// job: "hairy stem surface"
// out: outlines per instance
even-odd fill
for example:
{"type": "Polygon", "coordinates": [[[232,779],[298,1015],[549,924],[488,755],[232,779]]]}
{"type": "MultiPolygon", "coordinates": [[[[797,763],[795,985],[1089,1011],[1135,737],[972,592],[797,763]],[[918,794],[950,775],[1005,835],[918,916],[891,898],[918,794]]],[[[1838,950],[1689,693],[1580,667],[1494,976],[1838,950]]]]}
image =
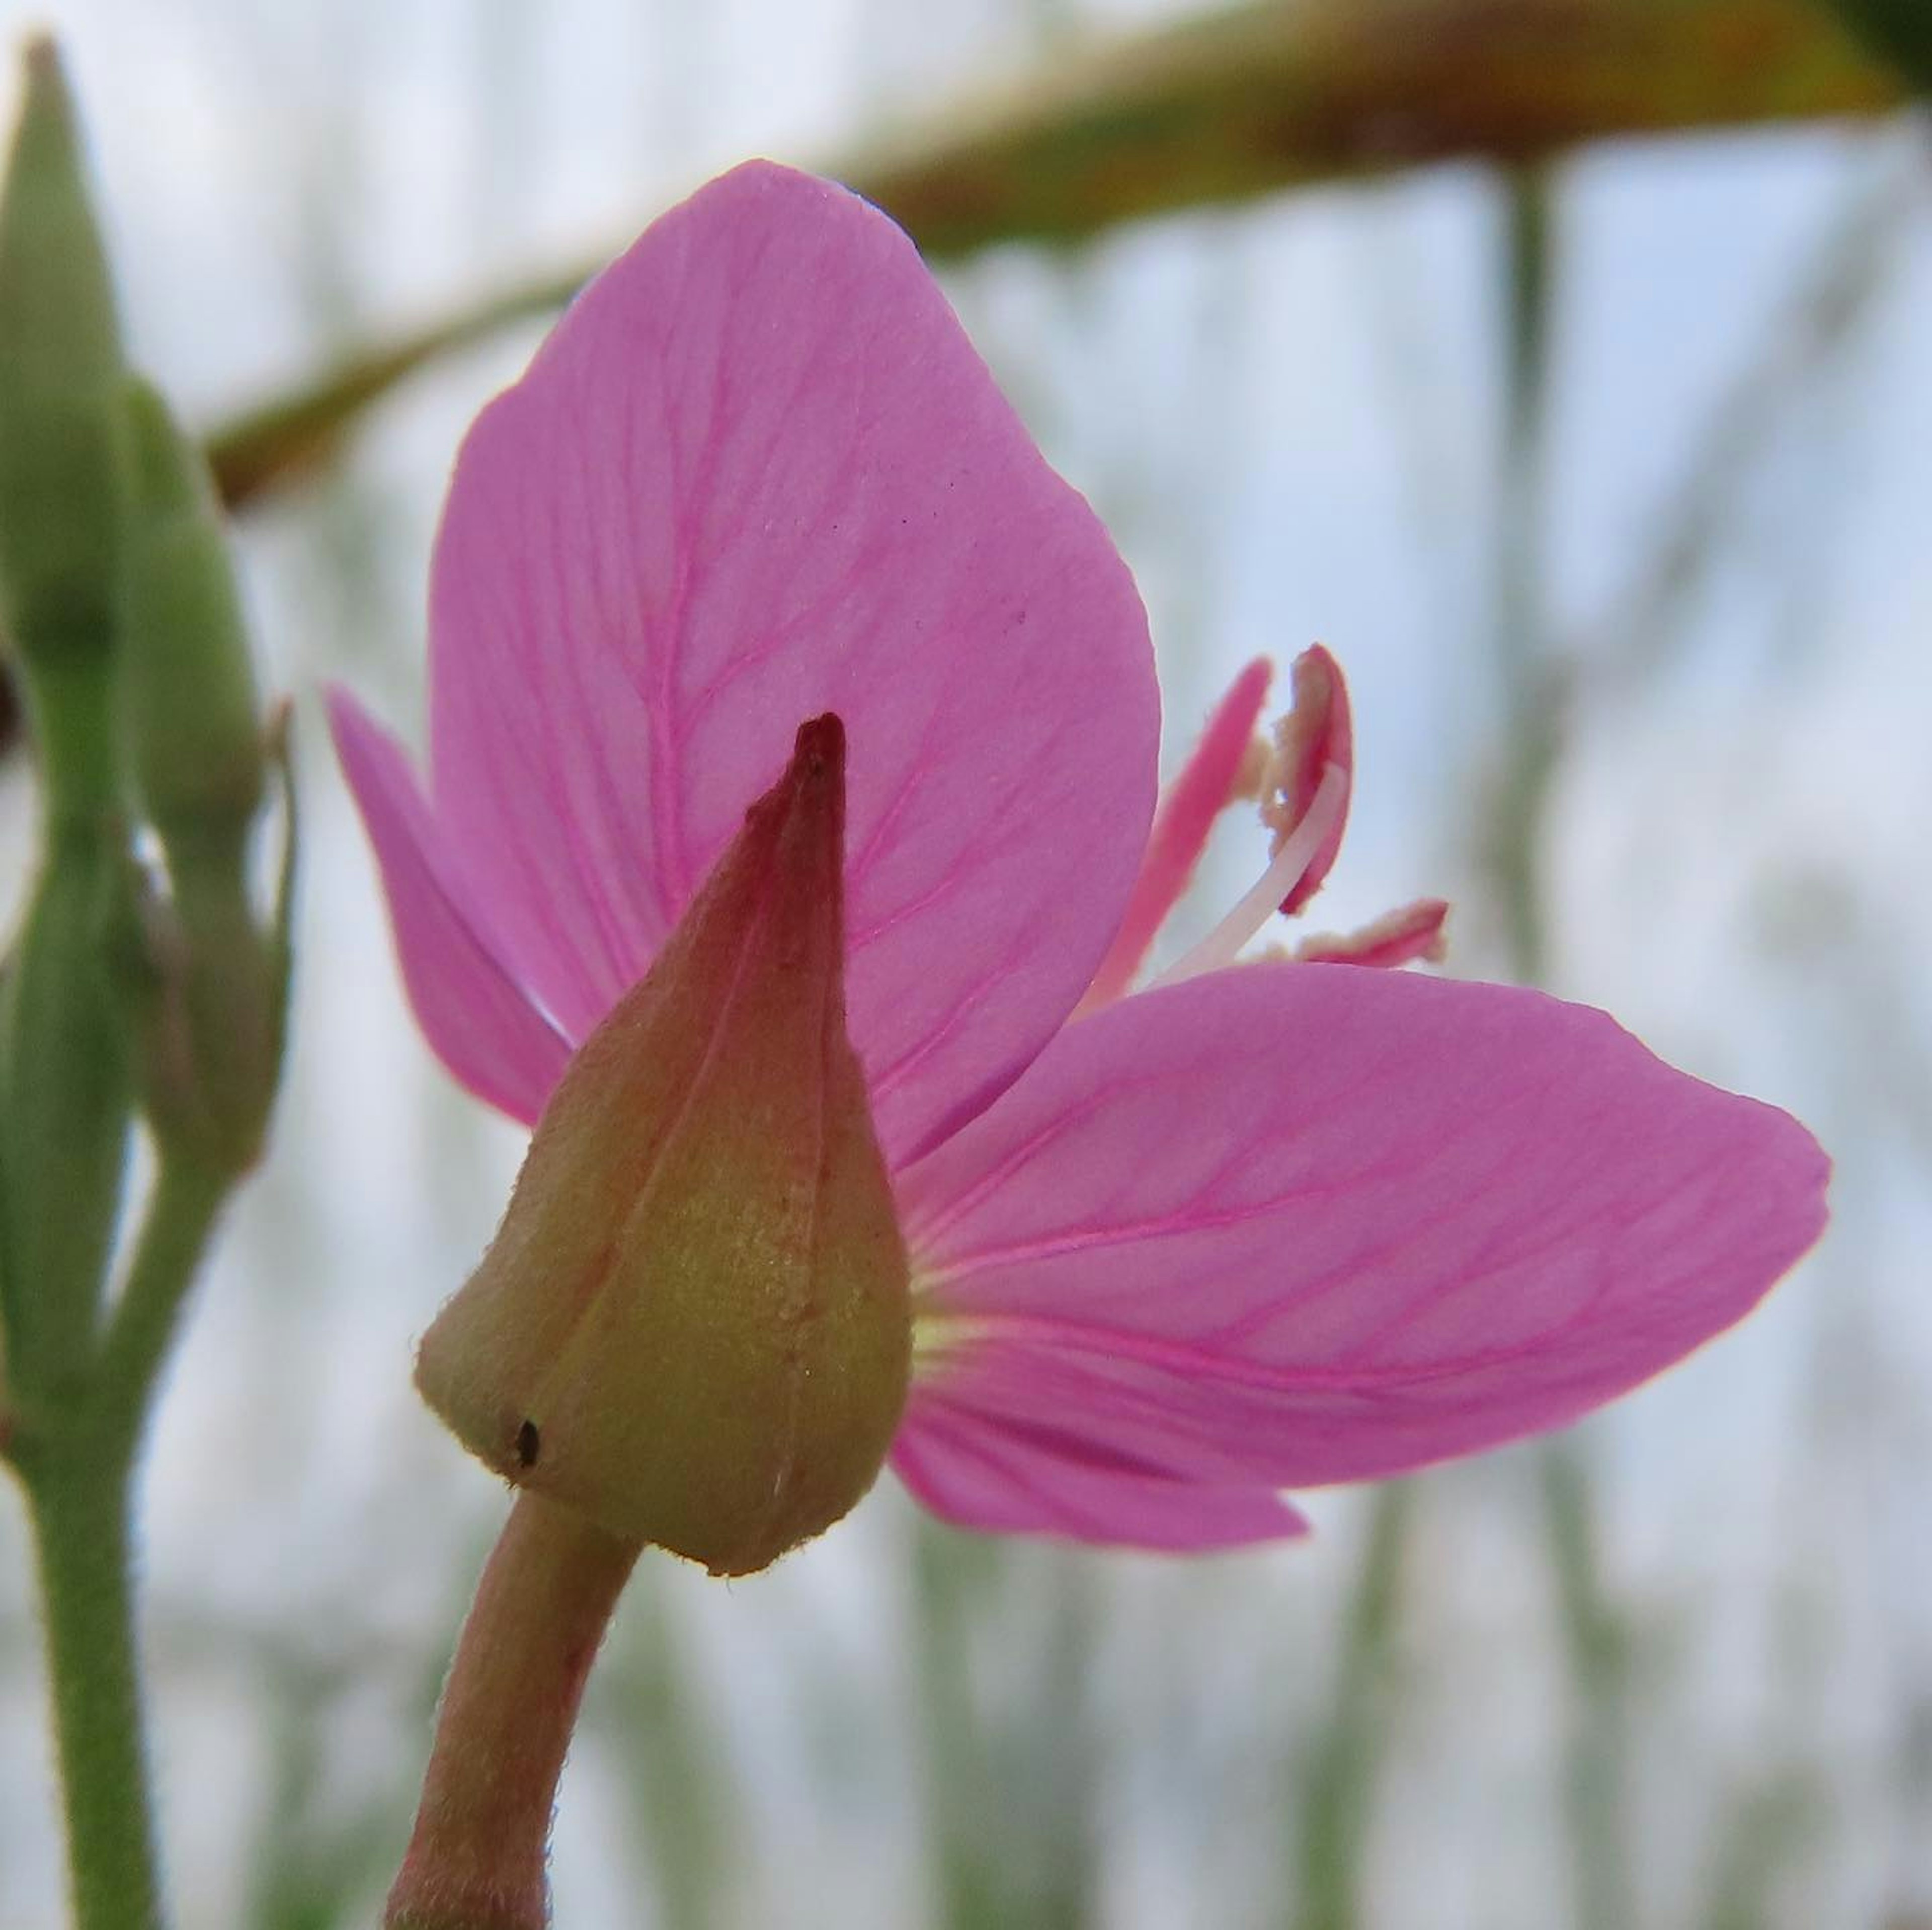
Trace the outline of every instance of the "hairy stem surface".
{"type": "Polygon", "coordinates": [[[483,1573],[446,1684],[413,1835],[387,1905],[387,1930],[542,1930],[548,1920],[547,1848],[556,1793],[586,1681],[617,1599],[641,1550],[538,1495],[520,1494],[483,1573]]]}

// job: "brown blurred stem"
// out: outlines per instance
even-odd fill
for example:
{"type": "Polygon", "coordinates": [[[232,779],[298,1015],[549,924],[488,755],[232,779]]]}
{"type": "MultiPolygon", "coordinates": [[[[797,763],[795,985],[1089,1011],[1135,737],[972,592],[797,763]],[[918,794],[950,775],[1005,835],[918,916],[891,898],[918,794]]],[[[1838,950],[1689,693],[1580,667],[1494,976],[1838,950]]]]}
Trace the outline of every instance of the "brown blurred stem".
{"type": "MultiPolygon", "coordinates": [[[[1252,198],[1292,185],[1463,157],[1520,163],[1603,138],[1883,112],[1904,103],[1904,85],[1813,0],[1261,0],[1139,34],[1069,46],[1032,76],[963,101],[856,151],[820,161],[901,220],[930,257],[951,257],[1016,238],[1067,243],[1166,211],[1252,198]]],[[[559,307],[628,238],[616,237],[590,257],[480,295],[418,329],[347,355],[332,368],[216,430],[209,452],[226,499],[236,507],[329,460],[361,414],[419,367],[559,307]]]]}
{"type": "Polygon", "coordinates": [[[587,1677],[620,1593],[641,1551],[550,1502],[528,1493],[519,1496],[481,1579],[444,1690],[412,1838],[387,1904],[386,1930],[542,1930],[549,1920],[546,1854],[556,1790],[587,1677]]]}

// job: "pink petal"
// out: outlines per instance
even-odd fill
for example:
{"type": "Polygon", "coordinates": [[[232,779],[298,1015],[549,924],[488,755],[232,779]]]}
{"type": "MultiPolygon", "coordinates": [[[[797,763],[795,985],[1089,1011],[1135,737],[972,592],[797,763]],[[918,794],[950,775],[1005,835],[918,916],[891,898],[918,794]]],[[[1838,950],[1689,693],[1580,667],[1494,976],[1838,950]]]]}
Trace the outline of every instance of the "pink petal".
{"type": "Polygon", "coordinates": [[[454,1076],[471,1091],[520,1121],[534,1122],[567,1059],[568,1045],[518,986],[472,902],[452,883],[452,868],[399,746],[345,692],[329,693],[329,718],[335,746],[381,867],[398,951],[410,1000],[424,1036],[454,1076]]]}
{"type": "Polygon", "coordinates": [[[1161,927],[1190,883],[1214,824],[1229,802],[1254,739],[1255,724],[1273,677],[1273,664],[1264,658],[1248,664],[1216,709],[1185,767],[1162,794],[1121,925],[1082,1003],[1086,1010],[1124,995],[1161,927]]]}
{"type": "Polygon", "coordinates": [[[518,385],[483,412],[464,446],[437,547],[432,590],[432,787],[436,811],[513,942],[519,966],[574,1037],[637,978],[753,799],[778,775],[800,721],[830,710],[844,719],[849,744],[850,1011],[889,1152],[914,1152],[983,1104],[1033,1056],[1084,990],[1117,924],[1151,814],[1158,718],[1151,652],[1134,586],[1091,511],[1042,461],[902,232],[844,190],[762,163],[727,175],[663,218],[578,298],[518,385]]]}
{"type": "MultiPolygon", "coordinates": [[[[1346,683],[1338,664],[1328,649],[1317,644],[1300,654],[1292,667],[1293,708],[1276,729],[1278,805],[1264,812],[1276,830],[1276,849],[1311,808],[1326,769],[1332,765],[1341,772],[1346,783],[1352,784],[1353,748],[1352,715],[1346,683]]],[[[1299,912],[1319,890],[1337,856],[1346,829],[1348,793],[1345,788],[1341,813],[1297,883],[1280,904],[1284,915],[1299,912]]]]}
{"type": "Polygon", "coordinates": [[[1674,1072],[1601,1014],[1530,992],[1312,964],[1238,968],[1125,1000],[1067,1029],[998,1104],[902,1178],[899,1191],[923,1300],[922,1367],[932,1392],[994,1424],[1024,1427],[1042,1414],[1096,1454],[1287,1486],[1389,1474],[1564,1424],[1655,1373],[1742,1317],[1818,1236],[1828,1164],[1808,1133],[1785,1115],[1674,1072]]]}
{"type": "Polygon", "coordinates": [[[970,1411],[917,1392],[892,1449],[894,1470],[923,1505],[951,1521],[986,1532],[1041,1533],[1090,1542],[1166,1551],[1198,1552],[1306,1534],[1306,1519],[1269,1488],[1250,1483],[1216,1487],[1155,1470],[1025,1423],[989,1423],[970,1411]]]}

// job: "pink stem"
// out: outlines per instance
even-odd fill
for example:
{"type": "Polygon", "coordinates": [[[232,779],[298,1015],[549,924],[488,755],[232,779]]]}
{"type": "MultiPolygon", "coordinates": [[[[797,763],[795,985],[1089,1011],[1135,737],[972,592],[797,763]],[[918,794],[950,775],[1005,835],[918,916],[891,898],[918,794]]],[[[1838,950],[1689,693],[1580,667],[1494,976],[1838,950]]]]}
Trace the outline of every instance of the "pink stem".
{"type": "Polygon", "coordinates": [[[616,1538],[560,1506],[529,1492],[519,1495],[479,1583],[446,1686],[412,1840],[387,1903],[385,1930],[544,1930],[548,1921],[547,1851],[556,1793],[586,1680],[617,1599],[640,1552],[640,1545],[616,1538]]]}

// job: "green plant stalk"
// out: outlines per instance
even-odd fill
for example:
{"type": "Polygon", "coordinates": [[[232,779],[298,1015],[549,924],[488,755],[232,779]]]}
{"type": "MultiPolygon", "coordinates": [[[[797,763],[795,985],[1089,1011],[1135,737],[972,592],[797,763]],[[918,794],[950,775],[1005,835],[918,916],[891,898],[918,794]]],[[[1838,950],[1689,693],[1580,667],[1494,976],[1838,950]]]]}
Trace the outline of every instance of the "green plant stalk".
{"type": "Polygon", "coordinates": [[[30,734],[37,750],[51,844],[82,831],[118,828],[124,811],[118,743],[102,720],[110,714],[112,667],[98,647],[75,649],[35,666],[28,684],[30,734]]]}
{"type": "Polygon", "coordinates": [[[1580,1930],[1618,1930],[1637,1920],[1630,1860],[1627,1750],[1630,1662],[1628,1630],[1604,1582],[1597,1545],[1593,1483],[1580,1450],[1573,1440],[1558,1439],[1539,1450],[1538,1469],[1547,1539],[1557,1589],[1564,1646],[1578,1701],[1565,1761],[1566,1806],[1573,1851],[1575,1920],[1580,1930]]]}
{"type": "MultiPolygon", "coordinates": [[[[1501,545],[1497,596],[1496,655],[1509,753],[1489,857],[1502,912],[1508,969],[1521,983],[1540,984],[1547,969],[1547,946],[1538,841],[1564,747],[1564,681],[1550,660],[1542,572],[1546,404],[1557,262],[1552,190],[1546,169],[1518,170],[1508,184],[1505,279],[1508,304],[1501,545]]],[[[1574,1441],[1560,1438],[1538,1449],[1538,1476],[1562,1641],[1577,1704],[1565,1754],[1566,1809],[1579,1930],[1615,1930],[1633,1920],[1625,1751],[1629,1665],[1624,1623],[1603,1581],[1596,1542],[1594,1485],[1588,1464],[1574,1441]]]]}
{"type": "Polygon", "coordinates": [[[10,1192],[0,1274],[0,1320],[7,1326],[13,1379],[24,1398],[65,1386],[80,1369],[91,1336],[121,1200],[131,1100],[124,1019],[112,978],[110,949],[125,925],[131,878],[122,780],[110,717],[112,661],[104,637],[86,636],[71,649],[46,651],[25,679],[31,733],[38,751],[46,820],[40,867],[0,993],[0,1135],[10,1192]]]}
{"type": "Polygon", "coordinates": [[[156,1380],[185,1292],[197,1270],[227,1188],[225,1176],[176,1161],[163,1164],[119,1308],[81,1398],[56,1409],[23,1412],[9,1449],[27,1494],[38,1559],[53,1719],[64,1797],[76,1930],[155,1930],[164,1922],[146,1794],[146,1757],[130,1559],[133,1479],[156,1380]]]}
{"type": "Polygon", "coordinates": [[[162,1364],[173,1341],[183,1301],[197,1273],[235,1174],[178,1153],[164,1155],[126,1287],[107,1328],[90,1377],[89,1406],[104,1435],[117,1439],[130,1467],[141,1443],[162,1364]]]}
{"type": "Polygon", "coordinates": [[[991,1743],[970,1691],[966,1634],[975,1611],[995,1582],[1004,1553],[997,1547],[922,1518],[916,1525],[914,1553],[916,1674],[921,1685],[921,1734],[928,1795],[928,1866],[935,1871],[938,1893],[936,1920],[946,1930],[996,1930],[1011,1918],[997,1860],[988,1855],[984,1818],[994,1812],[997,1779],[991,1743]]]}
{"type": "Polygon", "coordinates": [[[63,1398],[84,1371],[120,1205],[131,1105],[124,1024],[104,952],[122,919],[129,864],[116,828],[77,820],[49,826],[47,852],[15,947],[0,1002],[0,1137],[10,1187],[4,1269],[0,1272],[0,1317],[7,1326],[12,1382],[22,1404],[63,1398]]]}
{"type": "Polygon", "coordinates": [[[630,1590],[629,1627],[620,1668],[599,1698],[606,1730],[626,1754],[635,1831],[654,1891],[655,1921],[689,1930],[702,1930],[724,1921],[727,1908],[716,1876],[735,1860],[736,1820],[728,1793],[730,1777],[712,1727],[707,1725],[661,1590],[648,1575],[633,1581],[630,1590]]]}
{"type": "Polygon", "coordinates": [[[1300,1790],[1294,1923],[1297,1930],[1354,1930],[1361,1920],[1360,1892],[1371,1807],[1388,1740],[1396,1644],[1415,1490],[1412,1482],[1385,1482],[1373,1492],[1366,1544],[1347,1610],[1330,1713],[1300,1790]]]}
{"type": "Polygon", "coordinates": [[[146,1793],[146,1761],[130,1575],[129,1467],[111,1452],[76,1455],[73,1445],[27,1483],[38,1557],[58,1756],[64,1800],[72,1893],[77,1930],[153,1930],[162,1922],[146,1793]]]}

